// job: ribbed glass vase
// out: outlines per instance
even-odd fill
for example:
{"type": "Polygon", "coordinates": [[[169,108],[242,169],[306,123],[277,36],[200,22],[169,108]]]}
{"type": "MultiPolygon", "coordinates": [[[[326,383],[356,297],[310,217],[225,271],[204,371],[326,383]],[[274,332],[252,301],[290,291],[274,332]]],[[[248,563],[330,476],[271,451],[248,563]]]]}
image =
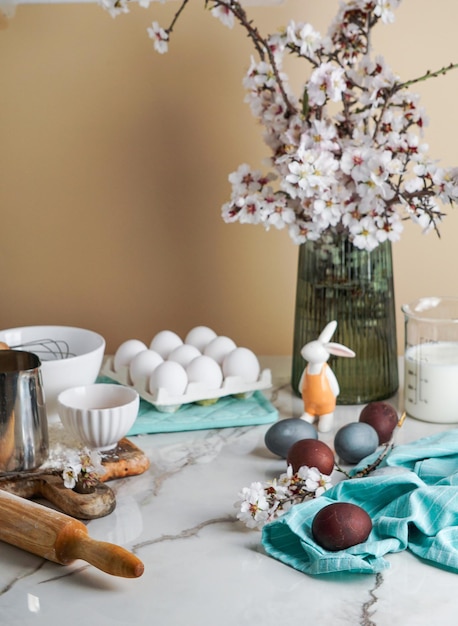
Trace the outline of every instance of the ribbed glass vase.
{"type": "Polygon", "coordinates": [[[343,235],[327,233],[319,242],[305,242],[299,249],[293,353],[292,384],[294,391],[299,394],[299,381],[306,363],[299,352],[307,342],[315,340],[328,322],[334,320],[338,322],[336,331],[331,340],[346,345],[356,353],[355,358],[331,357],[328,362],[339,381],[340,393],[337,399],[337,404],[361,404],[389,398],[398,389],[398,370],[395,307],[391,242],[384,242],[370,252],[358,249],[343,235]]]}

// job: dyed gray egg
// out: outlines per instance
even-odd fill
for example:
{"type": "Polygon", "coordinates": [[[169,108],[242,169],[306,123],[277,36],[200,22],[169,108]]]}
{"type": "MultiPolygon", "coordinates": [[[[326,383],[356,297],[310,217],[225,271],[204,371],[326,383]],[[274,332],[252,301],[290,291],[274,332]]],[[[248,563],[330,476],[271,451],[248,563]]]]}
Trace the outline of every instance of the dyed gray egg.
{"type": "Polygon", "coordinates": [[[270,451],[279,456],[286,459],[289,448],[296,442],[303,439],[318,439],[317,430],[309,423],[299,418],[286,418],[278,421],[269,428],[265,435],[265,445],[270,451]]]}
{"type": "Polygon", "coordinates": [[[335,435],[334,444],[335,451],[341,460],[349,464],[356,464],[366,456],[373,453],[379,445],[379,440],[378,435],[375,429],[367,423],[359,422],[355,422],[346,425],[339,429],[335,435]]]}

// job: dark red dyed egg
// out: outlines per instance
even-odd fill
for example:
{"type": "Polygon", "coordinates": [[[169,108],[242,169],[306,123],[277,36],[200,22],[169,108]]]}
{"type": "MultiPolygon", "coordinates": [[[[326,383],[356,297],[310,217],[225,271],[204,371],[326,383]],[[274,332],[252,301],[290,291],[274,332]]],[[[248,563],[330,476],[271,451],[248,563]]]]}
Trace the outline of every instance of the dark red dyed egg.
{"type": "Polygon", "coordinates": [[[293,472],[296,473],[301,466],[315,467],[323,474],[330,475],[334,468],[335,461],[334,454],[330,448],[326,444],[319,440],[313,439],[301,439],[293,444],[288,450],[287,459],[287,464],[292,466],[293,472]]]}
{"type": "Polygon", "coordinates": [[[370,517],[366,511],[360,507],[350,503],[338,502],[326,506],[317,513],[312,523],[312,534],[314,539],[320,546],[329,551],[336,551],[343,550],[363,542],[367,539],[372,529],[372,522],[370,517]]]}
{"type": "Polygon", "coordinates": [[[377,432],[379,439],[379,445],[387,442],[391,439],[393,432],[399,421],[396,409],[391,405],[385,402],[377,401],[368,404],[361,412],[358,421],[366,423],[373,427],[377,432]]]}

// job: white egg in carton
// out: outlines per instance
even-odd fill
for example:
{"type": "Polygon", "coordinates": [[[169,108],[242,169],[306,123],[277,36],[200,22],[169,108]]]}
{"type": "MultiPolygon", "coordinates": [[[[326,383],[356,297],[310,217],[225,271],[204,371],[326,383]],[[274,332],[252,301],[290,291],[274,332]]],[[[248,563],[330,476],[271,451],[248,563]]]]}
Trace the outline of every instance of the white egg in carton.
{"type": "Polygon", "coordinates": [[[176,412],[183,404],[196,403],[207,405],[215,403],[219,398],[231,395],[246,398],[256,391],[270,388],[272,383],[271,371],[267,369],[261,371],[258,359],[252,351],[243,347],[237,347],[233,340],[224,336],[219,336],[212,330],[204,326],[199,326],[189,332],[184,341],[172,331],[164,330],[155,335],[148,348],[143,342],[135,339],[128,340],[121,344],[113,357],[106,359],[101,373],[122,384],[135,387],[141,397],[163,412],[176,412]]]}

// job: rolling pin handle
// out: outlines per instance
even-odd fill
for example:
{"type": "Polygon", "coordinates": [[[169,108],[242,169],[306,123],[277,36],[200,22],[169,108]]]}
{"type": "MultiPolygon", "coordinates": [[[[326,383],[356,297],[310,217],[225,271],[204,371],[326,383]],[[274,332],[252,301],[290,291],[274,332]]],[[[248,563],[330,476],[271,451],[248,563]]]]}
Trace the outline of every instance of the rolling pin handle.
{"type": "Polygon", "coordinates": [[[62,563],[71,561],[77,559],[82,559],[101,570],[112,575],[128,578],[136,578],[141,576],[144,570],[144,566],[141,560],[132,553],[117,545],[92,539],[85,529],[75,529],[70,538],[69,536],[59,552],[59,557],[62,563]]]}

